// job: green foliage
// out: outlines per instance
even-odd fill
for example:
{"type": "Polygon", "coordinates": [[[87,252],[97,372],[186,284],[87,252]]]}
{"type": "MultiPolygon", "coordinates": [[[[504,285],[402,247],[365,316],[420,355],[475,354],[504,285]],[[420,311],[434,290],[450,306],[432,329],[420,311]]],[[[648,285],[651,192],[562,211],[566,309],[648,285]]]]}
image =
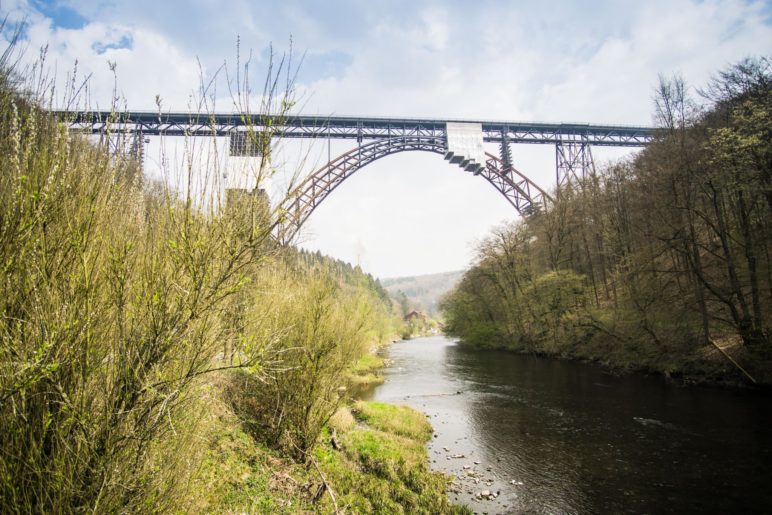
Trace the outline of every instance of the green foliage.
{"type": "MultiPolygon", "coordinates": [[[[71,134],[39,106],[38,95],[22,95],[15,89],[25,81],[7,70],[7,51],[0,58],[0,380],[0,512],[9,513],[297,512],[314,509],[309,469],[304,467],[326,423],[338,407],[348,371],[370,372],[381,363],[369,353],[397,332],[399,324],[388,296],[377,280],[349,264],[275,245],[270,236],[282,213],[273,212],[264,193],[220,189],[211,162],[179,191],[145,181],[134,157],[115,154],[109,146],[71,134]]],[[[278,93],[276,77],[270,74],[263,107],[281,113],[292,105],[290,92],[278,93]]],[[[248,137],[261,147],[257,183],[270,175],[270,129],[256,136],[247,129],[248,137]]],[[[443,505],[444,489],[434,488],[431,501],[443,505]]]]}
{"type": "Polygon", "coordinates": [[[359,266],[353,266],[349,263],[322,255],[319,251],[313,252],[306,251],[305,249],[300,249],[297,254],[297,258],[300,262],[304,263],[306,268],[312,269],[317,268],[324,268],[333,277],[337,278],[339,282],[355,287],[359,287],[372,292],[389,308],[391,308],[391,299],[379,280],[374,278],[371,274],[363,272],[359,266]]]}
{"type": "Polygon", "coordinates": [[[263,513],[333,512],[332,498],[321,487],[323,478],[335,497],[339,508],[356,513],[470,513],[465,508],[450,505],[445,494],[447,477],[429,470],[425,444],[427,423],[423,415],[409,408],[367,403],[357,403],[360,412],[373,413],[372,422],[356,421],[347,408],[341,407],[330,421],[330,427],[336,434],[338,448],[332,447],[330,430],[322,430],[321,438],[308,458],[313,464],[304,466],[294,463],[281,454],[267,447],[244,417],[244,412],[232,411],[234,397],[250,399],[254,392],[244,380],[245,372],[223,374],[215,382],[211,398],[206,401],[207,415],[201,429],[201,437],[206,443],[203,465],[195,480],[191,507],[193,511],[211,513],[234,512],[263,513]],[[389,428],[382,425],[376,428],[379,419],[395,412],[405,425],[389,428]],[[420,429],[414,438],[406,435],[413,424],[420,429]]]}
{"type": "Polygon", "coordinates": [[[562,346],[574,343],[579,337],[576,326],[577,318],[585,303],[586,297],[584,278],[569,271],[555,271],[545,273],[539,276],[523,289],[521,300],[529,304],[529,312],[533,318],[526,321],[524,325],[527,332],[525,336],[529,340],[542,342],[543,348],[548,352],[560,352],[562,346]]]}
{"type": "Polygon", "coordinates": [[[350,371],[356,374],[361,373],[368,373],[379,369],[384,366],[384,359],[372,354],[365,354],[350,367],[350,371]]]}
{"type": "Polygon", "coordinates": [[[380,343],[381,319],[390,319],[390,312],[367,282],[357,282],[357,286],[339,282],[322,262],[310,268],[295,268],[290,261],[289,265],[277,263],[256,278],[251,310],[248,314],[248,331],[259,343],[274,335],[281,335],[272,348],[272,352],[281,356],[277,368],[264,367],[258,370],[260,381],[254,384],[253,399],[257,406],[254,411],[259,433],[270,443],[301,459],[313,447],[322,429],[337,408],[346,386],[345,373],[369,352],[371,347],[380,343]]]}
{"type": "Polygon", "coordinates": [[[190,444],[188,428],[194,424],[187,411],[195,378],[210,368],[225,328],[222,316],[228,299],[243,286],[246,271],[259,263],[270,225],[256,220],[247,229],[225,216],[207,216],[167,193],[152,192],[145,188],[135,162],[112,159],[105,150],[69,134],[33,104],[19,102],[13,91],[0,91],[0,264],[3,273],[0,286],[0,429],[1,434],[0,493],[4,506],[19,511],[164,511],[173,506],[184,485],[184,466],[175,458],[190,444]]]}
{"type": "Polygon", "coordinates": [[[313,508],[309,492],[300,487],[311,479],[309,469],[295,463],[268,447],[250,434],[248,425],[234,413],[227,400],[239,395],[248,395],[238,375],[232,372],[213,374],[208,380],[208,393],[200,403],[205,415],[196,431],[200,445],[201,463],[192,481],[187,505],[192,513],[295,513],[313,508]]]}
{"type": "Polygon", "coordinates": [[[438,328],[438,323],[434,320],[428,317],[425,313],[419,312],[412,312],[412,316],[404,317],[400,333],[400,334],[403,339],[408,339],[429,334],[438,328]]]}
{"type": "Polygon", "coordinates": [[[384,359],[372,353],[368,353],[359,358],[348,370],[347,381],[351,386],[364,385],[371,385],[383,383],[384,379],[378,372],[384,365],[384,359]]]}
{"type": "MultiPolygon", "coordinates": [[[[216,369],[239,368],[261,402],[248,414],[250,426],[266,428],[265,439],[307,452],[337,404],[342,371],[394,331],[391,308],[383,290],[373,278],[352,267],[301,264],[289,249],[283,257],[271,241],[271,230],[277,222],[263,195],[244,191],[221,206],[219,190],[185,185],[184,197],[163,185],[145,183],[138,165],[131,157],[117,156],[105,146],[68,133],[30,97],[23,97],[9,86],[20,82],[5,69],[5,53],[0,67],[0,383],[0,511],[14,513],[124,512],[129,513],[185,511],[200,463],[201,417],[206,411],[206,393],[197,385],[216,369]]],[[[247,491],[230,505],[242,506],[243,496],[265,491],[264,479],[242,485],[247,491]]],[[[270,498],[264,498],[256,509],[273,510],[270,498]]],[[[207,167],[203,173],[218,177],[217,171],[207,167]]]]}

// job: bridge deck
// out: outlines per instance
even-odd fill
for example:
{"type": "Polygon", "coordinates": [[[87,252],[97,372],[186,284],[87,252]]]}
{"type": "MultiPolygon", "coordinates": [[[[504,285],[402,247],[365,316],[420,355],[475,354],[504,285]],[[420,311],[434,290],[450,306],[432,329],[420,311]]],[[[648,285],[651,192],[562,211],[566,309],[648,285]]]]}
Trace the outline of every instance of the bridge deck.
{"type": "Polygon", "coordinates": [[[140,132],[146,135],[162,135],[225,136],[250,126],[258,130],[270,123],[281,127],[279,136],[292,138],[373,139],[413,136],[445,137],[446,124],[450,122],[477,123],[482,126],[484,142],[501,142],[505,134],[510,143],[553,144],[563,142],[580,141],[591,145],[632,147],[646,145],[653,137],[654,129],[650,127],[570,123],[558,123],[440,119],[294,115],[280,119],[256,115],[246,116],[232,113],[196,114],[184,113],[124,112],[120,113],[100,112],[73,112],[55,111],[57,115],[74,130],[95,133],[104,132],[110,119],[110,130],[114,132],[140,132]]]}

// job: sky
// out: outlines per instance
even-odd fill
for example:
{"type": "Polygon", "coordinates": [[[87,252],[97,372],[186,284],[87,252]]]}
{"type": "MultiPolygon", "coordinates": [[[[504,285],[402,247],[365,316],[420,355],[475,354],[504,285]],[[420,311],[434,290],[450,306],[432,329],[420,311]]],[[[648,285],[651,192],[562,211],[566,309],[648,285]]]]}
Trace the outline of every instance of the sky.
{"type": "MultiPolygon", "coordinates": [[[[13,25],[24,20],[22,61],[30,63],[46,48],[46,66],[61,95],[73,76],[88,78],[87,99],[91,107],[108,108],[116,90],[128,108],[155,110],[159,99],[164,110],[187,110],[195,105],[195,90],[214,77],[217,110],[232,111],[227,82],[233,86],[236,69],[250,56],[250,81],[260,91],[271,49],[279,56],[291,50],[297,70],[295,112],[304,114],[452,118],[652,125],[653,92],[660,75],[681,74],[693,88],[704,84],[712,74],[747,56],[772,54],[772,1],[717,0],[583,1],[511,1],[329,0],[325,1],[171,0],[0,0],[0,12],[8,19],[1,36],[7,41],[13,25]]],[[[299,236],[299,245],[357,264],[381,278],[464,269],[473,258],[475,244],[495,225],[518,218],[517,212],[483,178],[471,176],[433,154],[402,153],[377,161],[354,174],[317,208],[299,236]]],[[[348,141],[281,142],[273,164],[279,171],[270,188],[275,199],[289,176],[308,173],[352,146],[348,141]]],[[[550,146],[514,145],[514,166],[548,191],[554,180],[554,148],[550,146]]],[[[149,174],[166,163],[160,141],[148,144],[146,167],[149,174]]],[[[593,149],[597,164],[628,157],[634,149],[593,149]]]]}

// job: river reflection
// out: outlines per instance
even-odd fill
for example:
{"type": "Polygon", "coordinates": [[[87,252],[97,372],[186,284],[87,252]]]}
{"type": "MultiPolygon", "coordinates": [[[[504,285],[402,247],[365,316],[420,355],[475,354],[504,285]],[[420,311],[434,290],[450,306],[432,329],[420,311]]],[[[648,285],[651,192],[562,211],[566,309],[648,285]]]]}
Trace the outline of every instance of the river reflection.
{"type": "Polygon", "coordinates": [[[495,351],[477,352],[468,350],[441,336],[394,343],[386,352],[394,364],[385,370],[386,382],[364,396],[377,400],[408,404],[428,414],[437,434],[428,447],[433,467],[462,477],[451,496],[480,512],[495,513],[524,512],[555,513],[739,513],[772,512],[771,468],[772,450],[770,399],[762,395],[699,387],[679,387],[657,377],[612,376],[595,366],[495,351]],[[484,490],[501,493],[495,500],[478,500],[475,495],[484,490]]]}

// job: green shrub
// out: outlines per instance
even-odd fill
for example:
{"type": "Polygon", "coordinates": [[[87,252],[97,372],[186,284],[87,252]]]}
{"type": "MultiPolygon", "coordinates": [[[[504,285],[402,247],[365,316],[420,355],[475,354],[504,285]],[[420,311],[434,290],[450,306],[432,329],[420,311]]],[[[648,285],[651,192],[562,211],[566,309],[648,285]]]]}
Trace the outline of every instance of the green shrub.
{"type": "Polygon", "coordinates": [[[267,362],[257,371],[260,379],[253,379],[254,406],[251,410],[256,426],[255,431],[273,445],[284,449],[298,459],[303,459],[316,442],[322,429],[339,406],[346,384],[346,372],[368,351],[373,342],[372,330],[378,319],[380,300],[367,290],[339,284],[324,268],[304,270],[278,263],[259,277],[255,285],[254,310],[249,318],[248,332],[261,341],[273,335],[281,335],[274,343],[274,350],[281,358],[274,369],[267,362]]]}

